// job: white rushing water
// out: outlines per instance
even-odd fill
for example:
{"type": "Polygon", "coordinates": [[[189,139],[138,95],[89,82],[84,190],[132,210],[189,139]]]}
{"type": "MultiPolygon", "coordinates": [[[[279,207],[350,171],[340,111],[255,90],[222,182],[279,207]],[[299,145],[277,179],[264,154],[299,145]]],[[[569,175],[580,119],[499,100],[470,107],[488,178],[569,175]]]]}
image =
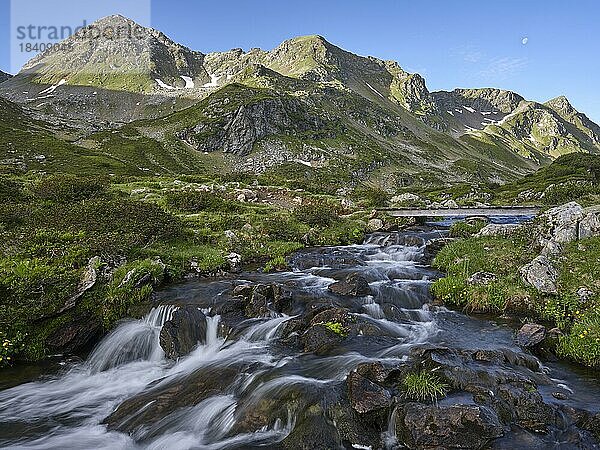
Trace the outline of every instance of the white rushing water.
{"type": "MultiPolygon", "coordinates": [[[[429,282],[418,262],[423,252],[423,245],[397,245],[389,235],[373,237],[363,245],[347,248],[365,261],[362,266],[352,268],[361,271],[369,279],[372,295],[362,298],[362,313],[355,314],[357,318],[374,324],[393,340],[393,344],[371,353],[352,348],[340,354],[322,357],[306,354],[285,354],[273,351],[273,344],[280,338],[287,323],[298,317],[274,314],[272,318],[249,321],[233,341],[219,336],[220,318],[204,308],[207,318],[205,344],[197,346],[190,354],[175,361],[167,361],[159,343],[160,329],[176,312],[177,306],[163,305],[155,308],[143,319],[124,322],[101,341],[86,362],[75,366],[62,375],[25,384],[0,392],[0,421],[16,426],[13,434],[0,430],[0,446],[12,448],[50,449],[96,449],[149,448],[153,449],[240,448],[253,444],[276,442],[286,437],[294,429],[298,407],[286,409],[259,430],[234,432],[240,418],[261,403],[262,399],[283,397],[295,389],[303,390],[320,399],[361,362],[385,360],[395,362],[403,360],[411,346],[425,342],[437,332],[437,325],[426,304],[429,282]],[[191,384],[203,370],[226,371],[244,366],[226,389],[208,396],[197,403],[177,408],[157,420],[135,430],[131,435],[108,430],[102,423],[123,402],[140,394],[167,392],[177,386],[191,384]]],[[[310,296],[326,296],[328,287],[336,279],[316,272],[330,269],[322,267],[276,275],[278,279],[294,283],[298,291],[310,296]]],[[[155,399],[144,403],[134,415],[144,415],[144,409],[153,407],[155,399]]]]}

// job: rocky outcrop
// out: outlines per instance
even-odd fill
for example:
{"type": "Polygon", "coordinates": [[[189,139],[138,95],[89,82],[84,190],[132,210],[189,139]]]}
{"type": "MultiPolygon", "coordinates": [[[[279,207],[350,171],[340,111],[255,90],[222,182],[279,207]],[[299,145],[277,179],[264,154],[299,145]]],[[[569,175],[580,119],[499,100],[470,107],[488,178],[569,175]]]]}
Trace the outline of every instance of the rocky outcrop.
{"type": "Polygon", "coordinates": [[[219,119],[200,122],[193,127],[178,132],[178,137],[193,148],[202,152],[220,151],[246,157],[252,150],[255,144],[264,138],[279,134],[290,134],[324,130],[325,122],[318,116],[310,114],[301,102],[295,99],[278,96],[273,97],[261,98],[256,101],[248,101],[233,110],[227,110],[222,103],[214,102],[214,108],[210,103],[204,115],[219,119]]]}
{"type": "Polygon", "coordinates": [[[583,210],[584,217],[579,221],[578,232],[578,239],[583,239],[593,237],[600,236],[600,207],[594,206],[595,207],[590,207],[583,210]]]}
{"type": "Polygon", "coordinates": [[[532,261],[520,269],[520,273],[524,282],[534,287],[540,292],[546,294],[557,294],[557,286],[558,272],[554,266],[552,259],[560,255],[566,245],[579,239],[583,239],[600,235],[600,210],[596,207],[584,209],[577,202],[572,202],[550,209],[537,218],[534,233],[536,242],[541,248],[541,254],[532,261]]]}
{"type": "Polygon", "coordinates": [[[59,310],[57,314],[60,314],[74,307],[79,299],[90,289],[95,285],[97,277],[97,270],[101,264],[101,259],[97,256],[89,260],[74,294],[66,301],[64,306],[59,310]]]}
{"type": "Polygon", "coordinates": [[[162,328],[160,334],[160,344],[167,357],[174,360],[186,355],[192,351],[197,345],[205,343],[206,339],[206,330],[207,324],[205,315],[196,307],[191,305],[179,309],[173,314],[173,318],[165,323],[162,328]]]}
{"type": "Polygon", "coordinates": [[[0,83],[1,83],[8,80],[8,79],[12,78],[12,75],[4,72],[2,71],[0,71],[0,83]]]}

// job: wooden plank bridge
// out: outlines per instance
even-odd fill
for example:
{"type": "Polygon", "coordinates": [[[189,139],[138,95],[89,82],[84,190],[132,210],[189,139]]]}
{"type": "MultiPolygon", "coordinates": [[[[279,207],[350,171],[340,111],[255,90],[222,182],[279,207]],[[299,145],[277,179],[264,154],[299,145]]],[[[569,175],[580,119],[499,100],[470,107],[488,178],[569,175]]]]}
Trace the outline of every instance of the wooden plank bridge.
{"type": "Polygon", "coordinates": [[[379,210],[393,217],[508,217],[531,216],[537,215],[542,208],[535,206],[528,207],[516,206],[502,206],[500,207],[473,207],[451,208],[383,208],[379,210]]]}

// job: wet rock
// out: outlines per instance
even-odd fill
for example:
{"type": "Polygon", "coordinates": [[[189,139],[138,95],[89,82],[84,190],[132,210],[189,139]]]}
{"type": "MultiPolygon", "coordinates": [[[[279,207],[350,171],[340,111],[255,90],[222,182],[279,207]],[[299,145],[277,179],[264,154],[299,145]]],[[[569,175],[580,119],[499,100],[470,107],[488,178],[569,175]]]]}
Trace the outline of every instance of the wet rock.
{"type": "Polygon", "coordinates": [[[568,398],[568,396],[563,392],[553,392],[552,395],[555,398],[559,400],[567,400],[568,398]]]}
{"type": "Polygon", "coordinates": [[[507,237],[512,235],[516,233],[521,227],[521,225],[515,224],[488,224],[479,231],[474,237],[507,237]]]}
{"type": "Polygon", "coordinates": [[[520,426],[531,431],[536,432],[545,433],[548,426],[555,424],[555,414],[551,407],[544,403],[541,395],[534,386],[520,383],[507,383],[499,387],[497,391],[498,398],[504,403],[498,407],[503,418],[508,422],[515,422],[520,426]]]}
{"type": "Polygon", "coordinates": [[[279,284],[257,284],[255,285],[238,285],[233,290],[233,296],[244,298],[245,304],[245,312],[248,317],[261,317],[263,318],[272,317],[277,313],[288,311],[291,306],[292,298],[291,291],[279,284]]]}
{"type": "Polygon", "coordinates": [[[516,344],[524,348],[534,347],[538,345],[543,342],[546,336],[546,328],[541,325],[533,323],[527,323],[521,327],[517,334],[516,339],[516,344]]]}
{"type": "Polygon", "coordinates": [[[385,448],[382,439],[382,432],[387,426],[388,417],[374,421],[365,420],[365,417],[356,412],[349,404],[348,399],[342,401],[329,407],[327,412],[334,422],[343,444],[346,449],[359,448],[369,448],[376,449],[385,448]]]}
{"type": "Polygon", "coordinates": [[[554,267],[551,261],[546,256],[540,255],[534,259],[531,263],[527,264],[520,269],[520,273],[524,282],[532,286],[542,293],[547,294],[557,294],[557,286],[558,272],[554,267]]]}
{"type": "Polygon", "coordinates": [[[330,449],[344,449],[341,439],[335,425],[324,413],[322,408],[318,405],[313,405],[307,409],[303,417],[299,419],[293,430],[280,444],[282,449],[299,450],[330,449]]]}
{"type": "Polygon", "coordinates": [[[240,296],[246,298],[251,296],[253,290],[253,286],[249,284],[245,284],[243,285],[238,285],[234,287],[232,292],[233,296],[240,296]]]}
{"type": "Polygon", "coordinates": [[[488,272],[475,272],[466,282],[471,285],[487,285],[497,280],[497,276],[495,274],[488,272]]]}
{"type": "Polygon", "coordinates": [[[347,276],[343,281],[339,281],[328,286],[328,289],[333,293],[344,296],[363,297],[371,294],[371,290],[368,282],[364,277],[356,273],[354,273],[347,276]]]}
{"type": "Polygon", "coordinates": [[[160,334],[160,344],[167,357],[171,359],[176,359],[186,355],[192,351],[198,344],[204,344],[206,340],[206,329],[207,325],[205,316],[196,306],[187,306],[178,310],[173,314],[173,318],[165,323],[162,328],[160,334]]]}
{"type": "Polygon", "coordinates": [[[126,400],[118,406],[116,410],[103,421],[107,426],[109,430],[115,430],[126,433],[132,433],[141,428],[157,422],[180,408],[193,406],[210,397],[221,394],[234,380],[244,368],[240,366],[231,366],[202,368],[187,376],[179,379],[165,386],[161,385],[147,390],[126,400]]]}
{"type": "MultiPolygon", "coordinates": [[[[348,376],[346,381],[348,389],[348,394],[352,408],[356,411],[361,414],[376,412],[389,409],[392,402],[391,395],[387,390],[364,377],[357,372],[351,372],[348,376]]],[[[386,411],[385,416],[388,416],[386,411]]]]}
{"type": "Polygon", "coordinates": [[[458,448],[479,449],[484,448],[488,442],[503,435],[503,428],[495,412],[487,407],[470,405],[464,405],[440,406],[409,403],[398,413],[396,428],[397,435],[402,436],[410,448],[458,448]]]}
{"type": "Polygon", "coordinates": [[[362,363],[357,366],[356,372],[362,376],[375,383],[383,383],[387,380],[391,373],[397,369],[394,367],[388,367],[384,366],[381,362],[370,362],[368,363],[362,363]]]}
{"type": "Polygon", "coordinates": [[[437,254],[443,248],[447,245],[455,240],[454,238],[437,238],[435,239],[431,239],[426,242],[425,247],[424,253],[424,257],[426,261],[431,261],[437,254]]]}
{"type": "Polygon", "coordinates": [[[319,355],[323,355],[329,353],[341,344],[348,336],[357,336],[359,328],[355,317],[349,314],[347,310],[343,308],[330,308],[320,312],[313,317],[308,328],[302,336],[302,341],[305,352],[313,352],[319,355]]]}
{"type": "Polygon", "coordinates": [[[356,254],[344,249],[331,250],[326,248],[319,249],[301,250],[292,255],[290,259],[290,265],[295,268],[300,270],[304,270],[316,267],[322,267],[326,266],[335,269],[341,269],[359,266],[364,266],[365,262],[359,258],[356,254]]]}
{"type": "Polygon", "coordinates": [[[302,339],[303,347],[305,352],[313,352],[320,356],[328,353],[344,341],[345,336],[335,332],[323,324],[317,324],[312,326],[303,334],[302,339]]]}
{"type": "Polygon", "coordinates": [[[371,232],[375,232],[380,231],[384,229],[384,223],[381,219],[373,218],[368,221],[367,226],[367,231],[371,232]]]}

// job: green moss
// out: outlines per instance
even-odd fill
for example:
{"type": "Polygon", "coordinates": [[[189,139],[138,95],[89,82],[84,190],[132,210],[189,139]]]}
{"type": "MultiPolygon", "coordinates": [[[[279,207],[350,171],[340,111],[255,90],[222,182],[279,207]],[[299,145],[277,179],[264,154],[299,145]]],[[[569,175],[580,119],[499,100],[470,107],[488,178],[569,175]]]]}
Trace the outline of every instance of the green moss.
{"type": "Polygon", "coordinates": [[[347,329],[341,323],[337,322],[327,322],[323,324],[327,329],[336,334],[342,337],[347,337],[348,333],[347,329]]]}

